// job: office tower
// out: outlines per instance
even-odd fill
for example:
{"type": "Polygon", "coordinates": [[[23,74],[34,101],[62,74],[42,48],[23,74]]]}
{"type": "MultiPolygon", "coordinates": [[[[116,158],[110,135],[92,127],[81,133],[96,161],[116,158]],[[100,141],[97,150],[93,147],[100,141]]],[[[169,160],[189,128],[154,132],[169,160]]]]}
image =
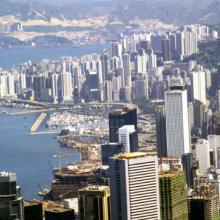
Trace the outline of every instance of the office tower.
{"type": "Polygon", "coordinates": [[[184,56],[184,33],[182,32],[177,32],[176,35],[176,53],[177,59],[182,60],[182,59],[184,56]]]}
{"type": "Polygon", "coordinates": [[[100,85],[99,76],[96,70],[87,70],[86,73],[86,86],[85,97],[86,101],[101,101],[101,96],[100,85]]]}
{"type": "Polygon", "coordinates": [[[87,220],[91,219],[98,220],[111,220],[110,205],[110,190],[108,186],[89,186],[80,190],[79,191],[79,202],[80,216],[80,220],[87,220]]]}
{"type": "Polygon", "coordinates": [[[123,62],[124,74],[124,85],[130,88],[131,86],[131,69],[130,58],[130,54],[128,53],[123,53],[122,58],[123,62]]]}
{"type": "Polygon", "coordinates": [[[163,61],[168,61],[172,60],[171,48],[171,44],[170,39],[163,39],[162,42],[162,47],[163,61]]]}
{"type": "Polygon", "coordinates": [[[137,79],[136,81],[135,79],[134,86],[134,98],[137,99],[148,99],[148,81],[145,79],[137,79]]]}
{"type": "Polygon", "coordinates": [[[18,93],[20,94],[27,88],[26,85],[26,75],[22,73],[18,75],[18,93]]]}
{"type": "Polygon", "coordinates": [[[138,135],[137,130],[136,130],[134,125],[125,125],[121,127],[120,127],[118,131],[119,137],[119,143],[122,143],[124,147],[124,151],[127,152],[137,152],[138,150],[138,135]]]}
{"type": "Polygon", "coordinates": [[[106,50],[104,50],[101,56],[102,68],[102,75],[103,73],[102,78],[102,82],[105,82],[103,81],[108,80],[108,75],[110,71],[110,55],[108,51],[106,50]]]}
{"type": "Polygon", "coordinates": [[[220,219],[218,207],[219,209],[219,202],[218,197],[215,193],[214,190],[215,188],[207,176],[200,176],[195,179],[195,184],[194,189],[188,199],[189,220],[193,220],[197,219],[202,220],[216,220],[220,219]]]}
{"type": "Polygon", "coordinates": [[[156,143],[158,156],[167,156],[167,149],[166,132],[166,120],[165,109],[163,105],[158,105],[156,108],[156,143]]]}
{"type": "Polygon", "coordinates": [[[186,183],[184,172],[180,170],[169,170],[167,171],[161,171],[159,177],[160,195],[161,219],[164,220],[188,220],[187,194],[186,183]]]}
{"type": "Polygon", "coordinates": [[[59,99],[61,95],[60,92],[60,76],[57,74],[53,74],[51,75],[51,79],[52,95],[52,99],[54,103],[58,103],[60,101],[59,99]]]}
{"type": "Polygon", "coordinates": [[[61,207],[52,207],[54,208],[49,209],[51,208],[45,210],[45,220],[75,220],[75,217],[74,210],[70,209],[65,209],[61,207]]]}
{"type": "Polygon", "coordinates": [[[104,100],[107,102],[112,102],[113,97],[112,94],[113,96],[112,81],[108,80],[106,80],[104,86],[104,100]]]}
{"type": "Polygon", "coordinates": [[[182,155],[182,159],[183,171],[184,171],[186,176],[186,180],[188,188],[192,188],[193,186],[193,157],[192,153],[187,153],[182,155]]]}
{"type": "Polygon", "coordinates": [[[0,219],[5,220],[23,220],[24,218],[23,203],[23,199],[20,195],[20,189],[17,185],[16,180],[16,174],[12,173],[0,172],[0,219]]]}
{"type": "Polygon", "coordinates": [[[174,60],[178,59],[177,54],[176,56],[177,46],[176,33],[170,33],[169,36],[170,44],[171,52],[171,56],[172,60],[174,60]]]}
{"type": "Polygon", "coordinates": [[[137,152],[133,153],[126,153],[117,155],[110,159],[110,178],[111,200],[111,213],[112,219],[117,220],[133,220],[137,219],[152,220],[160,220],[160,208],[159,193],[158,170],[158,161],[157,156],[153,155],[148,155],[147,153],[137,152]]]}
{"type": "Polygon", "coordinates": [[[121,76],[116,76],[118,77],[113,77],[112,82],[112,97],[113,101],[120,101],[120,96],[121,80],[121,76]]]}
{"type": "Polygon", "coordinates": [[[192,93],[192,101],[197,100],[204,104],[205,106],[206,102],[206,79],[205,72],[203,71],[195,71],[191,73],[191,77],[192,93]]]}
{"type": "Polygon", "coordinates": [[[203,139],[199,139],[196,144],[195,146],[196,156],[196,160],[199,161],[199,171],[200,171],[202,175],[207,173],[207,171],[210,166],[210,151],[209,142],[207,140],[203,139]]]}
{"type": "Polygon", "coordinates": [[[157,66],[157,58],[156,53],[155,55],[153,51],[151,48],[150,53],[148,53],[148,69],[156,68],[157,66]]]}
{"type": "Polygon", "coordinates": [[[118,136],[118,129],[123,126],[126,125],[134,125],[136,130],[137,130],[137,108],[132,106],[127,106],[127,107],[120,109],[114,111],[109,114],[109,134],[110,142],[117,142],[119,141],[118,136]]]}
{"type": "Polygon", "coordinates": [[[32,201],[26,201],[25,199],[24,204],[24,219],[27,220],[43,220],[43,209],[42,202],[38,202],[34,200],[32,201]]]}
{"type": "Polygon", "coordinates": [[[61,91],[62,101],[71,101],[73,98],[73,91],[72,78],[71,73],[67,72],[63,72],[62,74],[61,72],[61,91]]]}
{"type": "Polygon", "coordinates": [[[189,132],[188,109],[187,102],[187,90],[182,86],[172,86],[168,92],[166,92],[165,98],[166,120],[166,129],[167,149],[167,153],[169,157],[175,156],[180,158],[182,154],[191,152],[190,151],[190,147],[189,132]]]}
{"type": "Polygon", "coordinates": [[[194,126],[197,128],[203,129],[201,131],[204,136],[205,133],[206,120],[207,122],[206,118],[207,106],[202,103],[202,102],[195,100],[193,105],[194,121],[194,126]]]}
{"type": "Polygon", "coordinates": [[[109,165],[109,158],[121,153],[124,152],[124,148],[123,144],[119,143],[109,143],[101,145],[101,150],[102,160],[102,164],[105,165],[109,165]]]}

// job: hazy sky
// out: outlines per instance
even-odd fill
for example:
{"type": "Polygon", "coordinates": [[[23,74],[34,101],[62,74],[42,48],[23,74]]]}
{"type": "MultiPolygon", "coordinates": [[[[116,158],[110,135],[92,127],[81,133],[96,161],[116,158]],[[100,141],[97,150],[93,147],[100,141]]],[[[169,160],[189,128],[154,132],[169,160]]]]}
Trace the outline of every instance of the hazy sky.
{"type": "MultiPolygon", "coordinates": [[[[44,3],[54,5],[65,5],[75,2],[80,1],[82,0],[13,0],[11,1],[20,2],[28,2],[32,1],[44,3]]],[[[194,3],[207,4],[212,2],[214,0],[181,0],[182,3],[189,5],[193,4],[194,3]]],[[[172,2],[176,3],[180,1],[180,0],[156,0],[159,1],[172,2]]],[[[93,0],[89,0],[87,1],[91,1],[93,0]]],[[[112,1],[114,0],[110,0],[108,1],[112,1]]],[[[104,0],[107,1],[109,0],[104,0]]],[[[97,1],[99,0],[95,0],[97,1]]],[[[127,0],[123,0],[125,1],[127,0]]],[[[136,0],[132,0],[134,1],[136,0]]],[[[144,0],[146,1],[148,0],[144,0]]]]}
{"type": "MultiPolygon", "coordinates": [[[[54,5],[63,5],[75,2],[75,1],[79,1],[77,0],[33,0],[33,1],[38,2],[54,5]]],[[[13,0],[16,2],[30,2],[30,0],[13,0]]]]}

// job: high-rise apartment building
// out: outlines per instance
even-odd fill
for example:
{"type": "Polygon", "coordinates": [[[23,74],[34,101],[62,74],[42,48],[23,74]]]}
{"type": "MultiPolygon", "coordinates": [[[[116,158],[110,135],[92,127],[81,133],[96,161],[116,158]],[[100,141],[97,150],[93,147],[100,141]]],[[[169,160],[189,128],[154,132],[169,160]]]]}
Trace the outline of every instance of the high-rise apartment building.
{"type": "Polygon", "coordinates": [[[111,199],[111,207],[112,219],[117,220],[135,220],[139,219],[150,220],[160,220],[160,211],[159,190],[158,167],[158,161],[157,156],[153,155],[148,155],[147,153],[137,152],[133,153],[128,153],[120,154],[110,158],[110,177],[111,199]]]}
{"type": "Polygon", "coordinates": [[[72,79],[71,73],[67,72],[63,72],[61,75],[61,87],[62,101],[71,101],[73,96],[73,92],[72,79]]]}
{"type": "Polygon", "coordinates": [[[206,102],[206,79],[205,72],[203,71],[195,71],[191,73],[191,77],[192,91],[192,97],[193,101],[196,100],[197,100],[204,104],[205,106],[206,102]]]}
{"type": "Polygon", "coordinates": [[[80,216],[80,220],[111,220],[110,205],[110,190],[108,186],[89,186],[80,190],[79,191],[79,202],[80,216]]]}
{"type": "Polygon", "coordinates": [[[172,86],[169,91],[166,92],[165,98],[166,120],[166,129],[167,147],[167,151],[168,157],[176,156],[177,157],[181,157],[182,154],[191,152],[190,151],[189,128],[188,114],[187,97],[187,90],[182,86],[172,86]]]}

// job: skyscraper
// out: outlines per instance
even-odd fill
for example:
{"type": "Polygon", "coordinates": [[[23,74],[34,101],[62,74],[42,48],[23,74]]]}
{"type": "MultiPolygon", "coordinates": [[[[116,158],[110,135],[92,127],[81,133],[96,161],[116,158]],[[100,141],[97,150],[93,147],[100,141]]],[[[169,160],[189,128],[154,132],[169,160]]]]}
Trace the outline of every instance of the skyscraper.
{"type": "Polygon", "coordinates": [[[72,99],[73,93],[72,78],[71,73],[67,72],[63,72],[61,75],[61,89],[62,97],[62,101],[71,101],[72,99]]]}
{"type": "Polygon", "coordinates": [[[204,104],[205,106],[206,102],[206,79],[205,72],[203,71],[195,71],[191,73],[192,92],[193,100],[197,100],[204,104]]]}
{"type": "Polygon", "coordinates": [[[171,48],[171,44],[170,39],[163,39],[162,42],[162,49],[163,59],[164,61],[168,61],[172,60],[171,48]]]}
{"type": "Polygon", "coordinates": [[[119,135],[119,143],[122,143],[124,147],[124,151],[127,152],[134,152],[138,151],[138,135],[134,125],[125,125],[121,127],[120,127],[118,131],[119,135]]]}
{"type": "Polygon", "coordinates": [[[192,188],[193,186],[193,157],[192,153],[185,153],[187,154],[183,154],[182,157],[182,161],[183,169],[186,175],[186,180],[188,188],[192,188]]]}
{"type": "Polygon", "coordinates": [[[167,149],[166,132],[166,120],[165,109],[163,105],[158,105],[156,108],[156,143],[158,156],[167,156],[167,149]]]}
{"type": "Polygon", "coordinates": [[[80,190],[79,191],[79,202],[80,216],[80,220],[91,220],[111,220],[110,207],[110,190],[108,186],[89,186],[80,190]]]}
{"type": "Polygon", "coordinates": [[[187,90],[182,86],[172,86],[168,92],[166,92],[165,98],[166,120],[166,129],[167,147],[167,151],[168,157],[176,156],[177,157],[181,157],[182,154],[191,152],[190,151],[189,138],[189,124],[188,117],[187,94],[187,90]]]}
{"type": "Polygon", "coordinates": [[[180,171],[166,171],[165,173],[161,172],[159,177],[160,191],[160,195],[161,215],[161,219],[164,220],[188,220],[188,216],[187,197],[186,182],[184,172],[180,171]]]}
{"type": "Polygon", "coordinates": [[[207,140],[203,139],[199,139],[196,144],[195,146],[196,158],[196,159],[199,163],[199,169],[200,173],[204,175],[205,174],[207,173],[208,169],[210,166],[210,149],[209,142],[207,140]]]}
{"type": "Polygon", "coordinates": [[[109,134],[110,142],[117,142],[119,141],[118,134],[118,129],[123,126],[126,125],[134,125],[136,130],[137,128],[137,108],[133,106],[129,106],[129,104],[127,107],[120,109],[118,109],[114,111],[109,114],[109,134]]]}
{"type": "Polygon", "coordinates": [[[117,154],[124,152],[124,148],[123,144],[119,143],[109,143],[101,145],[101,150],[102,160],[102,164],[105,165],[109,165],[109,158],[112,157],[117,154]]]}
{"type": "Polygon", "coordinates": [[[5,220],[22,220],[24,219],[23,202],[23,198],[20,196],[19,187],[17,187],[16,178],[16,174],[12,173],[0,172],[0,219],[5,220]]]}
{"type": "Polygon", "coordinates": [[[137,152],[133,153],[126,153],[117,155],[110,159],[110,173],[111,203],[111,207],[112,219],[117,220],[134,220],[138,219],[151,220],[160,220],[160,208],[159,193],[158,170],[158,163],[157,156],[153,155],[148,155],[147,153],[137,152]]]}

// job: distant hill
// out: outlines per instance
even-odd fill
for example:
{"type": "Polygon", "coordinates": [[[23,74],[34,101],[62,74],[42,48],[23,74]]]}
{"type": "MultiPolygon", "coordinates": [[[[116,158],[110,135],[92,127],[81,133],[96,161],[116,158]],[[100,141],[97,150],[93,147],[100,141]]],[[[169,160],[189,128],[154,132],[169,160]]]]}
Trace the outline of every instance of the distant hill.
{"type": "Polygon", "coordinates": [[[49,5],[41,3],[31,2],[19,3],[14,0],[1,0],[0,16],[11,15],[15,15],[23,20],[30,19],[43,19],[47,20],[53,17],[61,19],[71,19],[88,18],[90,17],[107,15],[110,17],[114,17],[127,23],[134,18],[147,19],[158,19],[164,22],[179,24],[199,23],[212,24],[220,23],[220,0],[169,0],[97,0],[92,0],[88,1],[82,0],[73,0],[67,2],[73,2],[72,4],[65,6],[57,6],[49,5]]]}

